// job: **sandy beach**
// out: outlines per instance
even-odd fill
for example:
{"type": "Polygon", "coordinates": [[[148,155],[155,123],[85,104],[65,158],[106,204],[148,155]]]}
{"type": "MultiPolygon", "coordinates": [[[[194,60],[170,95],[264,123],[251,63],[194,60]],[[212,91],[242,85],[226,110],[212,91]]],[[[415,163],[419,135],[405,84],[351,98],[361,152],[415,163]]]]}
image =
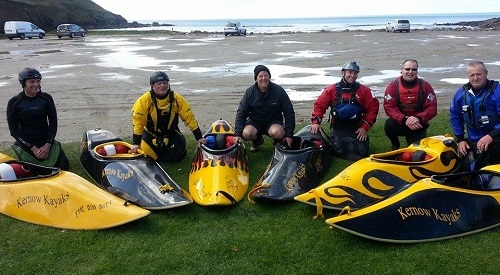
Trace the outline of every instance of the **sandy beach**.
{"type": "MultiPolygon", "coordinates": [[[[240,98],[247,87],[253,84],[253,68],[258,64],[265,64],[271,69],[272,81],[283,86],[288,92],[294,103],[297,122],[309,121],[313,101],[325,86],[339,81],[341,65],[350,60],[357,61],[361,68],[358,81],[370,87],[382,104],[382,96],[387,84],[399,75],[400,64],[407,58],[417,59],[419,63],[419,76],[430,82],[437,93],[440,108],[447,108],[452,95],[460,85],[467,82],[465,68],[471,60],[482,60],[488,65],[490,79],[500,79],[500,58],[498,50],[500,43],[500,31],[416,31],[408,33],[359,32],[332,32],[277,34],[270,35],[262,34],[228,37],[221,34],[190,34],[166,36],[152,35],[93,35],[89,33],[85,38],[65,39],[49,36],[44,39],[0,40],[0,108],[4,115],[0,137],[1,147],[9,146],[13,140],[9,133],[5,115],[6,102],[22,89],[16,76],[23,67],[35,67],[42,72],[42,90],[53,95],[58,110],[59,126],[57,138],[63,142],[79,141],[86,130],[97,128],[109,129],[124,138],[132,136],[131,107],[137,97],[149,89],[149,75],[156,70],[165,70],[170,77],[172,89],[183,95],[191,104],[203,132],[215,120],[222,118],[233,124],[240,98]]],[[[379,117],[384,117],[383,107],[379,117]]],[[[189,132],[182,124],[182,131],[189,132]]]]}

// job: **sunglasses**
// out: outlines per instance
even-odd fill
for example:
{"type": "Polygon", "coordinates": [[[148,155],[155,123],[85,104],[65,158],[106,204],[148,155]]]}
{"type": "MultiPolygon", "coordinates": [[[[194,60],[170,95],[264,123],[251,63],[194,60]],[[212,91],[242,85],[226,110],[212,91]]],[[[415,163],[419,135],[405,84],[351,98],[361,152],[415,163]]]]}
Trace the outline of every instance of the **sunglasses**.
{"type": "Polygon", "coordinates": [[[416,68],[402,68],[406,71],[414,71],[415,72],[419,70],[416,68]]]}

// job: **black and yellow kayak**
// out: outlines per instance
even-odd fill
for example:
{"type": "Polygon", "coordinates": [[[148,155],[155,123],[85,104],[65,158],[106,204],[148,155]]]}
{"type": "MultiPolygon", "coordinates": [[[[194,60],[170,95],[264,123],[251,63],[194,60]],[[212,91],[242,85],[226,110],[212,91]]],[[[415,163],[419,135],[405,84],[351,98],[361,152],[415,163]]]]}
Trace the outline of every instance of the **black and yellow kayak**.
{"type": "Polygon", "coordinates": [[[458,143],[450,136],[434,136],[422,139],[419,143],[412,144],[408,147],[384,153],[374,154],[358,161],[349,166],[333,178],[306,193],[296,196],[295,200],[317,207],[317,216],[322,215],[322,208],[340,210],[347,206],[353,209],[358,209],[387,197],[397,191],[405,185],[430,176],[456,172],[460,170],[461,158],[458,154],[458,143]]]}
{"type": "Polygon", "coordinates": [[[159,210],[173,208],[191,204],[193,201],[189,193],[182,189],[165,171],[156,161],[141,152],[134,154],[129,153],[132,144],[125,142],[112,132],[100,129],[86,131],[82,138],[80,156],[80,161],[85,170],[98,186],[109,192],[141,207],[151,210],[159,210]]]}
{"type": "Polygon", "coordinates": [[[389,198],[352,212],[347,206],[338,217],[327,219],[326,223],[334,227],[362,237],[380,241],[399,243],[411,243],[441,240],[468,235],[490,229],[500,225],[500,165],[491,165],[475,171],[445,175],[437,175],[430,178],[422,179],[412,184],[407,184],[389,198]]]}
{"type": "Polygon", "coordinates": [[[248,195],[249,201],[264,199],[278,201],[291,201],[296,196],[317,187],[325,174],[331,162],[332,148],[329,139],[326,134],[322,129],[313,135],[310,131],[311,125],[304,127],[295,134],[291,146],[284,143],[279,143],[274,146],[274,152],[268,167],[248,195]]]}
{"type": "Polygon", "coordinates": [[[25,222],[64,229],[79,230],[90,230],[110,228],[134,221],[149,215],[150,211],[128,203],[124,200],[101,189],[78,175],[55,168],[46,167],[35,164],[15,160],[8,156],[0,153],[0,213],[25,222]]]}
{"type": "Polygon", "coordinates": [[[189,177],[189,191],[193,199],[197,204],[205,206],[230,205],[235,204],[241,200],[245,195],[248,189],[249,183],[249,170],[247,157],[243,143],[234,143],[233,139],[234,135],[234,130],[225,120],[216,120],[210,127],[203,137],[207,140],[207,144],[203,144],[198,146],[192,161],[189,177]]]}

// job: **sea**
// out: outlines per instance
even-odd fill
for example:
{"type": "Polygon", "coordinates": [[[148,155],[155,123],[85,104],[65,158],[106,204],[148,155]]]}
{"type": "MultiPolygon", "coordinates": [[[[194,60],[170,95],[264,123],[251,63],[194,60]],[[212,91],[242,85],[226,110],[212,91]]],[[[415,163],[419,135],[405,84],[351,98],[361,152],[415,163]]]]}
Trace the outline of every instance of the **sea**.
{"type": "Polygon", "coordinates": [[[427,14],[367,16],[333,17],[309,18],[286,18],[236,19],[238,18],[226,19],[196,20],[172,20],[136,21],[145,24],[151,24],[154,22],[161,24],[170,24],[174,26],[143,27],[141,28],[127,28],[123,30],[171,30],[179,32],[222,32],[224,25],[228,22],[240,22],[247,29],[247,33],[271,33],[294,32],[305,32],[359,30],[366,30],[364,31],[385,29],[387,23],[394,19],[406,19],[410,21],[412,29],[423,29],[450,28],[461,27],[457,22],[470,21],[478,21],[500,17],[500,12],[494,12],[490,13],[468,13],[446,14],[427,14]],[[441,25],[443,24],[453,24],[451,25],[441,25]]]}

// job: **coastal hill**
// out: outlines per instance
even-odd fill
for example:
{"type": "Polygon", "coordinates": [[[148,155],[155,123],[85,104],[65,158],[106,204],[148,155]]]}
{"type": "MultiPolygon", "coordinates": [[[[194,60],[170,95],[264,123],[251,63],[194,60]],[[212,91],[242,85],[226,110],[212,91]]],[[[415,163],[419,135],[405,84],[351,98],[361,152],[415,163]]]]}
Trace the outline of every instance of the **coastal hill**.
{"type": "Polygon", "coordinates": [[[100,28],[113,28],[126,27],[128,24],[127,20],[121,16],[110,12],[104,9],[90,0],[0,0],[0,26],[2,34],[5,21],[29,21],[46,30],[54,30],[60,23],[74,23],[79,25],[85,29],[100,28]]]}

